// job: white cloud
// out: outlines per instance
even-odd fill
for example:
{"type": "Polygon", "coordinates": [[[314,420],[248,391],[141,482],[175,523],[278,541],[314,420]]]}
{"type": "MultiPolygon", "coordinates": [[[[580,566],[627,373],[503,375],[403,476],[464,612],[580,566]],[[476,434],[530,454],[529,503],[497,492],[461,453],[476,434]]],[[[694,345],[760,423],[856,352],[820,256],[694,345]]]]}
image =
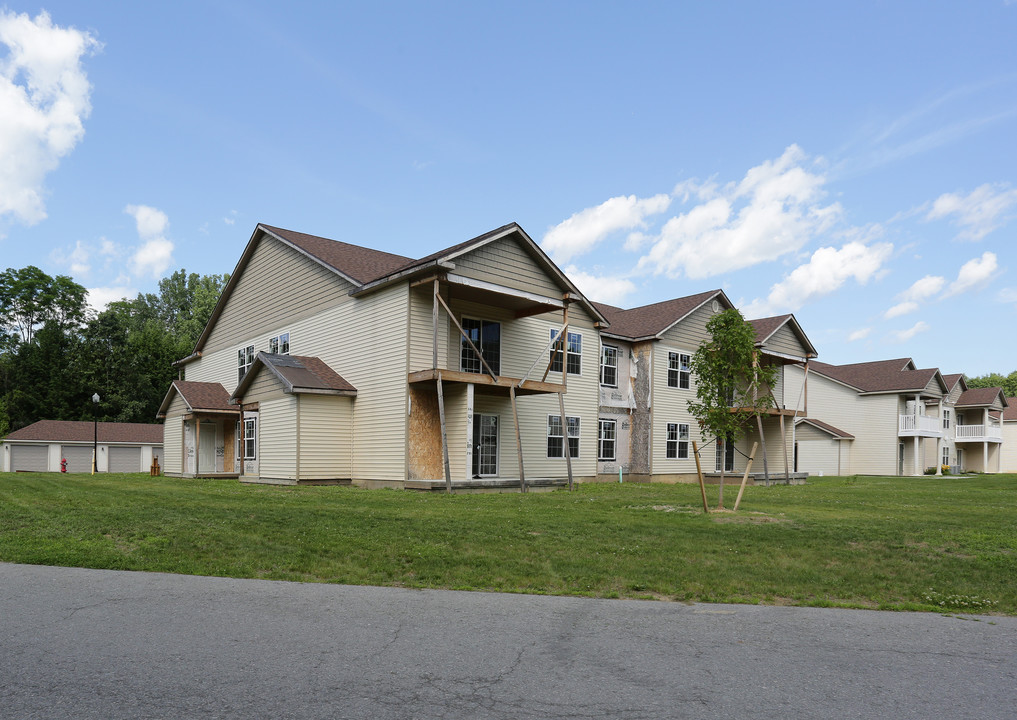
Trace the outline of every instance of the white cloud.
{"type": "Polygon", "coordinates": [[[648,253],[641,258],[638,265],[640,270],[676,277],[683,274],[690,278],[703,278],[762,263],[799,250],[817,235],[829,229],[842,213],[839,204],[823,205],[825,175],[812,173],[804,167],[808,159],[801,149],[793,144],[778,158],[750,169],[741,181],[720,186],[715,183],[684,182],[675,188],[675,196],[699,199],[699,204],[688,211],[668,220],[648,253]]]}
{"type": "Polygon", "coordinates": [[[902,299],[914,302],[921,302],[937,294],[943,287],[945,283],[945,277],[927,275],[917,281],[907,290],[899,295],[902,299]]]}
{"type": "Polygon", "coordinates": [[[106,309],[109,303],[117,300],[134,298],[138,295],[138,290],[127,286],[119,286],[115,287],[109,287],[89,288],[87,300],[88,304],[97,312],[101,312],[106,309]]]}
{"type": "Polygon", "coordinates": [[[884,317],[888,319],[912,313],[918,310],[920,306],[917,302],[909,301],[905,301],[892,307],[885,312],[884,317]]]}
{"type": "Polygon", "coordinates": [[[75,243],[74,248],[68,252],[66,249],[55,249],[49,254],[52,261],[59,265],[64,265],[68,267],[71,275],[77,277],[88,274],[91,270],[90,259],[92,251],[90,247],[84,244],[80,240],[75,243]]]}
{"type": "Polygon", "coordinates": [[[1008,287],[1000,290],[997,294],[997,301],[1001,303],[1017,303],[1017,287],[1008,287]]]}
{"type": "Polygon", "coordinates": [[[168,218],[165,213],[153,207],[141,205],[128,205],[124,211],[135,218],[139,236],[143,243],[132,255],[128,262],[131,271],[137,275],[150,275],[155,278],[160,277],[173,261],[172,255],[175,245],[164,236],[169,223],[168,218]]]}
{"type": "Polygon", "coordinates": [[[1009,210],[1017,204],[1017,189],[1010,189],[1004,185],[996,185],[984,184],[965,196],[960,194],[944,194],[935,200],[925,219],[934,220],[952,217],[953,223],[961,229],[956,239],[977,241],[1007,222],[1010,218],[1009,210]]]}
{"type": "Polygon", "coordinates": [[[128,205],[123,212],[131,215],[135,218],[138,234],[144,240],[158,238],[164,235],[169,223],[166,214],[156,208],[142,205],[128,205]]]}
{"type": "Polygon", "coordinates": [[[870,326],[865,328],[861,328],[850,333],[848,337],[848,342],[854,342],[866,338],[871,333],[872,329],[870,326]]]}
{"type": "Polygon", "coordinates": [[[224,217],[223,221],[226,225],[231,226],[235,225],[238,214],[237,210],[231,210],[230,214],[224,217]]]}
{"type": "Polygon", "coordinates": [[[903,301],[893,306],[884,313],[885,319],[890,319],[917,311],[920,307],[920,303],[925,301],[940,292],[946,282],[944,277],[927,275],[914,283],[906,290],[898,294],[898,298],[903,301]]]}
{"type": "Polygon", "coordinates": [[[899,342],[904,342],[911,339],[919,333],[927,331],[930,327],[925,321],[919,321],[913,326],[907,330],[895,331],[892,336],[899,342]]]}
{"type": "Polygon", "coordinates": [[[609,304],[617,304],[625,297],[635,291],[636,287],[632,281],[623,277],[613,276],[597,276],[584,272],[573,266],[569,266],[563,271],[589,299],[609,304]]]}
{"type": "Polygon", "coordinates": [[[545,235],[540,246],[557,262],[562,263],[588,251],[612,232],[643,227],[646,217],[664,212],[670,206],[671,198],[666,194],[659,194],[650,198],[640,199],[634,195],[614,197],[595,207],[582,210],[552,228],[545,235]]]}
{"type": "Polygon", "coordinates": [[[997,256],[993,252],[985,251],[980,258],[975,258],[965,263],[959,270],[957,279],[953,281],[944,293],[942,297],[949,297],[983,287],[994,277],[998,268],[997,256]]]}
{"type": "Polygon", "coordinates": [[[839,249],[824,247],[815,251],[808,262],[796,268],[781,281],[772,286],[770,292],[765,300],[756,299],[742,310],[747,317],[759,317],[781,311],[788,312],[797,310],[811,300],[830,294],[839,288],[850,278],[863,285],[879,273],[883,265],[892,253],[893,245],[888,243],[876,243],[869,246],[859,242],[849,242],[839,249]]]}
{"type": "Polygon", "coordinates": [[[0,153],[0,217],[9,214],[26,225],[36,224],[47,216],[43,199],[45,175],[57,167],[60,159],[71,151],[84,135],[83,121],[90,113],[90,85],[81,63],[84,56],[100,49],[102,45],[89,33],[53,25],[49,14],[42,10],[35,18],[0,9],[0,45],[5,46],[8,54],[0,56],[0,153]]]}

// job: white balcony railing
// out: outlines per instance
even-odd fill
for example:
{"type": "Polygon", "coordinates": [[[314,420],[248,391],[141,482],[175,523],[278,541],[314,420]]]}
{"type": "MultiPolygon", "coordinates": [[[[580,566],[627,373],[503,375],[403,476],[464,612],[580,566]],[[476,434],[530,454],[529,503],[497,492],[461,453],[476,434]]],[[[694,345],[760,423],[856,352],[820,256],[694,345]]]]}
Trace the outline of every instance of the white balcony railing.
{"type": "Polygon", "coordinates": [[[955,425],[956,433],[955,438],[959,441],[975,441],[998,440],[1002,440],[1002,432],[1000,426],[991,424],[987,426],[979,424],[980,425],[955,425]]]}
{"type": "Polygon", "coordinates": [[[909,414],[905,415],[899,415],[899,436],[941,437],[942,433],[942,423],[941,418],[922,415],[916,415],[909,414]]]}

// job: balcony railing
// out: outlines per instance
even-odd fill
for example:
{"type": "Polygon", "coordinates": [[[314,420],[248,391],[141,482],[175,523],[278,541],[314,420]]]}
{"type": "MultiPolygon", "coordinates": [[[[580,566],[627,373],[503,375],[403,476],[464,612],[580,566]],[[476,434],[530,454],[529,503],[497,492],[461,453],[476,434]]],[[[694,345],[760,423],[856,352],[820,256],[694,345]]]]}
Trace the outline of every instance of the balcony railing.
{"type": "Polygon", "coordinates": [[[956,425],[956,433],[955,438],[959,441],[975,441],[998,440],[1002,440],[1002,431],[1000,426],[991,424],[987,426],[981,424],[977,425],[956,425]]]}
{"type": "Polygon", "coordinates": [[[906,414],[908,415],[899,415],[899,436],[941,437],[942,433],[942,423],[941,418],[922,415],[906,414]]]}

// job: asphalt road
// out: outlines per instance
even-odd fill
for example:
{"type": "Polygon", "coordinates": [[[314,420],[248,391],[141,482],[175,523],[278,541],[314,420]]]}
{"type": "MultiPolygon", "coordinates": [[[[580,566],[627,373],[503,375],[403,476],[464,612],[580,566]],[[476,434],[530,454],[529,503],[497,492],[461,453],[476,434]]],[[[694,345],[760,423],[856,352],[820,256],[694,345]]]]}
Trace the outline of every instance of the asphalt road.
{"type": "Polygon", "coordinates": [[[1017,617],[959,618],[927,614],[729,605],[699,605],[289,583],[0,564],[0,718],[749,718],[1014,718],[1017,714],[1017,617]]]}

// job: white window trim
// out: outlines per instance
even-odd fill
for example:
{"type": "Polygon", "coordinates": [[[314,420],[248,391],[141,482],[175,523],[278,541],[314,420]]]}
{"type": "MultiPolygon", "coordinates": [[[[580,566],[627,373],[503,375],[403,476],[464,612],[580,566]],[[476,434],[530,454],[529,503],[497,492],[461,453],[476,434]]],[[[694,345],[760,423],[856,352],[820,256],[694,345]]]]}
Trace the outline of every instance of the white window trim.
{"type": "Polygon", "coordinates": [[[690,425],[687,423],[667,423],[665,430],[665,459],[672,460],[685,460],[689,459],[690,439],[690,425]],[[670,439],[670,431],[673,426],[675,430],[675,440],[670,439]],[[669,447],[673,444],[675,453],[672,457],[669,452],[669,447]]]}
{"type": "MultiPolygon", "coordinates": [[[[579,372],[567,372],[568,375],[575,377],[583,377],[583,348],[585,341],[583,333],[579,331],[573,331],[569,328],[566,332],[566,340],[564,344],[564,351],[562,354],[562,370],[556,370],[552,368],[550,372],[565,373],[568,368],[568,359],[570,355],[578,357],[579,372]],[[568,348],[568,338],[573,335],[579,338],[579,353],[572,353],[568,348]]],[[[549,339],[553,340],[557,337],[559,330],[554,328],[549,328],[549,339]]],[[[551,345],[550,355],[555,355],[555,346],[551,345]]]]}
{"type": "Polygon", "coordinates": [[[257,434],[257,417],[248,417],[243,420],[244,427],[243,448],[244,455],[243,460],[257,460],[258,451],[257,434]],[[250,438],[253,448],[253,454],[247,455],[247,443],[250,438]],[[251,427],[251,438],[248,437],[248,427],[251,427]]]}
{"type": "Polygon", "coordinates": [[[603,344],[601,348],[600,371],[600,383],[601,387],[618,388],[619,385],[618,380],[619,361],[620,351],[619,346],[603,344]],[[614,384],[604,383],[604,367],[613,367],[615,374],[615,380],[614,384]],[[605,365],[604,359],[606,350],[613,350],[615,363],[613,366],[605,365]]]}
{"type": "Polygon", "coordinates": [[[682,390],[691,390],[691,361],[693,353],[682,350],[673,350],[669,349],[665,369],[666,374],[665,381],[665,386],[671,389],[682,390]],[[678,363],[677,378],[677,385],[670,385],[671,363],[671,355],[677,356],[678,363]],[[682,364],[681,359],[684,355],[689,361],[688,370],[682,370],[682,364]],[[681,387],[682,375],[686,375],[688,379],[688,388],[681,387]]]}
{"type": "Polygon", "coordinates": [[[272,354],[282,354],[286,355],[290,354],[290,333],[288,331],[277,334],[279,335],[271,338],[269,342],[269,352],[272,354]]]}
{"type": "MultiPolygon", "coordinates": [[[[499,327],[499,347],[497,368],[492,368],[498,376],[502,374],[502,347],[504,343],[504,336],[503,334],[504,326],[501,320],[493,320],[471,315],[460,315],[460,323],[463,325],[465,320],[473,320],[481,323],[480,343],[475,343],[483,358],[484,349],[482,345],[483,323],[497,324],[499,327]]],[[[463,368],[463,348],[472,350],[465,342],[464,336],[461,332],[459,335],[459,368],[460,372],[467,372],[477,374],[484,374],[487,372],[482,361],[478,371],[468,370],[463,368]]]]}
{"type": "Polygon", "coordinates": [[[598,461],[611,462],[617,461],[617,445],[618,441],[617,426],[617,420],[608,418],[598,418],[598,461]],[[613,454],[609,457],[603,454],[603,444],[605,440],[603,433],[604,424],[609,424],[613,426],[613,436],[610,440],[613,450],[613,454]]]}
{"type": "MultiPolygon", "coordinates": [[[[581,446],[580,440],[581,436],[581,416],[570,416],[566,415],[565,420],[566,427],[562,428],[563,433],[568,433],[569,420],[574,420],[576,425],[577,431],[576,435],[568,434],[568,438],[576,438],[576,453],[570,453],[569,457],[572,459],[578,459],[581,446]]],[[[561,416],[558,414],[547,414],[548,421],[546,426],[547,432],[546,440],[554,437],[563,439],[562,450],[562,455],[550,455],[545,440],[545,448],[548,458],[557,459],[565,459],[565,448],[564,444],[567,440],[561,435],[551,435],[551,418],[561,420],[561,416]]]]}
{"type": "Polygon", "coordinates": [[[238,372],[238,384],[246,376],[252,366],[255,355],[255,347],[253,343],[252,344],[243,346],[237,350],[238,356],[237,370],[238,372]],[[240,363],[241,356],[245,361],[244,365],[240,363]],[[239,371],[243,369],[242,373],[239,371]]]}

